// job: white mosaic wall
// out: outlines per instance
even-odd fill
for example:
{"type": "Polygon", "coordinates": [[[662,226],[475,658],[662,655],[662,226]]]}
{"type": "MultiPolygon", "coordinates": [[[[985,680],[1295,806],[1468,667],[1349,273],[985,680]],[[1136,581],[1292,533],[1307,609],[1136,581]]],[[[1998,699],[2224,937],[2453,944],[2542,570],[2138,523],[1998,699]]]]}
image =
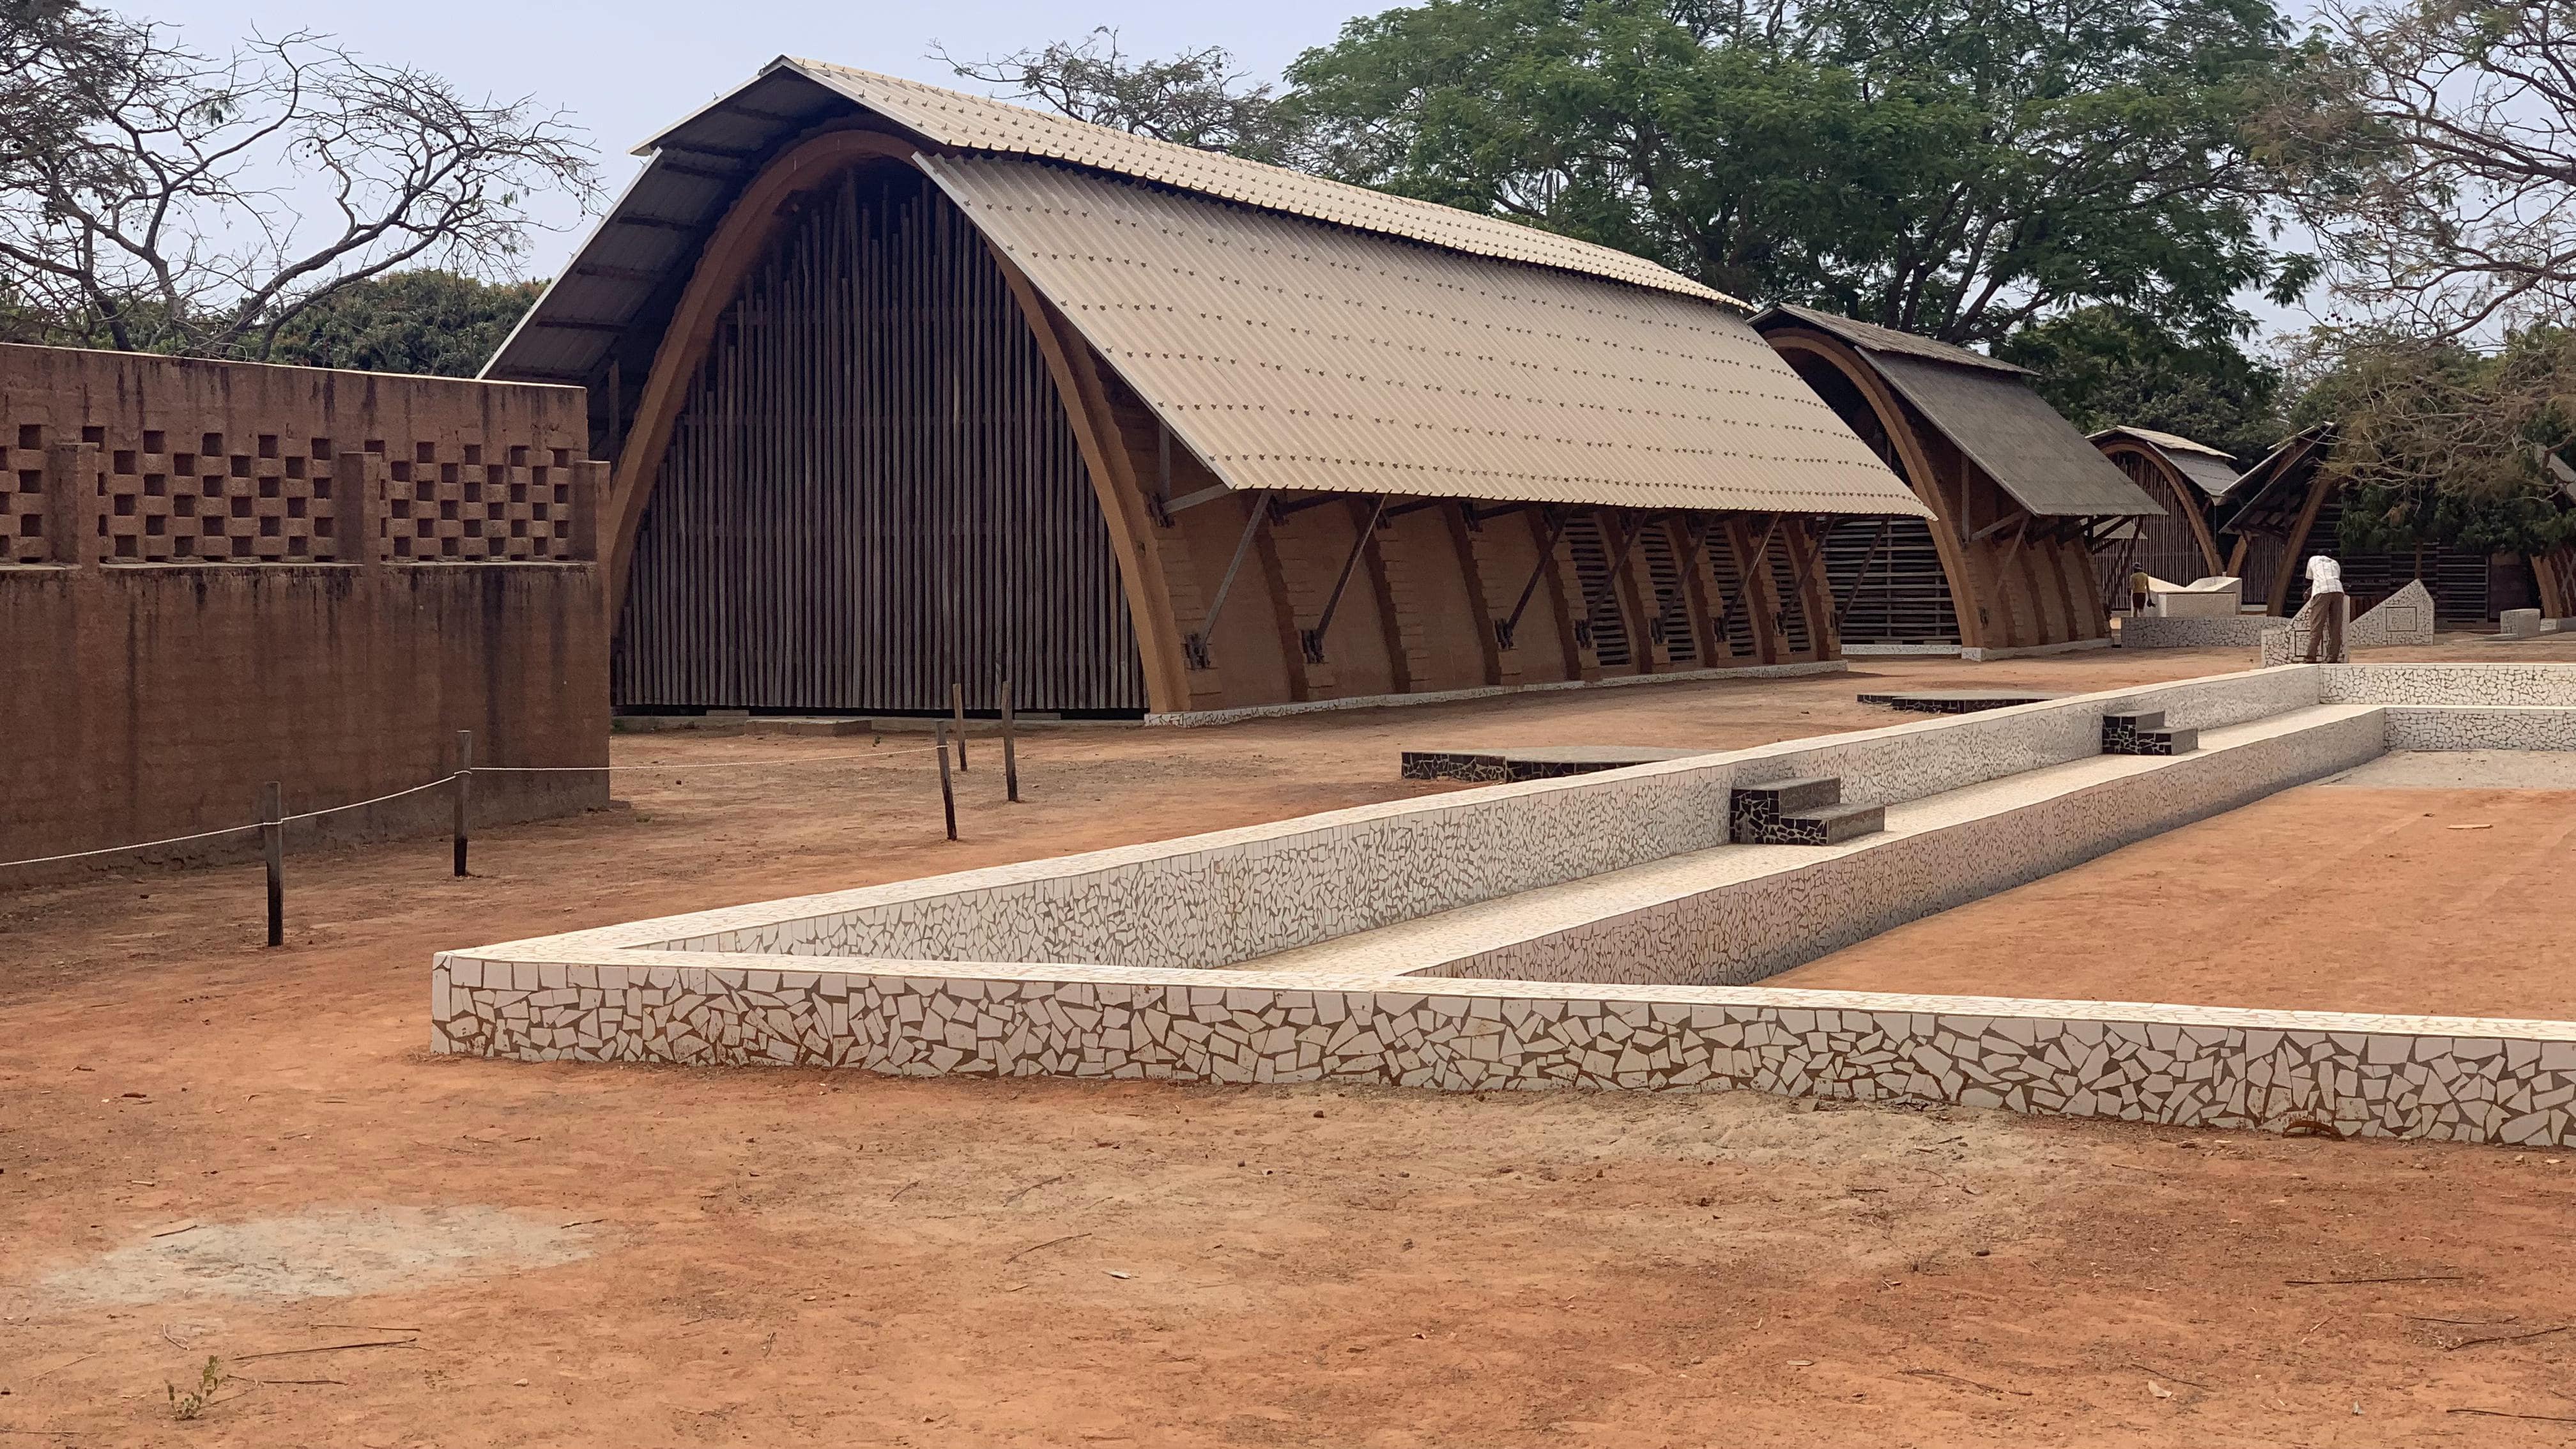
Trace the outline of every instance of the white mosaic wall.
{"type": "Polygon", "coordinates": [[[2266,633],[2291,628],[2289,620],[2259,615],[2228,618],[2129,616],[2122,618],[2118,643],[2121,648],[2259,648],[2266,633]]]}
{"type": "Polygon", "coordinates": [[[1844,1099],[1924,1101],[2174,1125],[2564,1147],[2576,1141],[2576,1024],[1732,988],[1488,986],[1364,989],[1234,982],[1218,972],[1165,981],[968,979],[921,969],[779,971],[703,958],[657,967],[491,965],[456,955],[434,970],[435,1049],[517,1059],[859,1067],[897,1075],[1058,1076],[1230,1083],[1339,1081],[1440,1089],[1749,1090],[1844,1099]]]}
{"type": "Polygon", "coordinates": [[[2324,702],[2432,706],[2487,706],[2500,705],[2576,707],[2576,664],[2401,663],[2331,666],[2319,666],[2320,697],[2324,702]]]}
{"type": "Polygon", "coordinates": [[[2316,704],[2317,677],[2312,668],[2238,674],[1895,725],[1568,779],[1507,785],[1319,815],[1272,825],[635,925],[598,944],[664,943],[671,949],[967,961],[1011,960],[1165,967],[1215,967],[1726,843],[1730,787],[1804,775],[1839,775],[1851,804],[1894,804],[2098,754],[2105,710],[2163,709],[2172,725],[2211,729],[2316,704]]]}
{"type": "Polygon", "coordinates": [[[1476,790],[1178,841],[447,953],[432,966],[433,1048],[522,1059],[858,1066],[899,1073],[1366,1081],[1437,1087],[1723,1088],[1936,1101],[2185,1124],[2561,1145],[2576,1142],[2576,1025],[1788,991],[1746,986],[1618,983],[1759,974],[1948,902],[1943,892],[1976,893],[2374,754],[2390,727],[2424,738],[2556,740],[2576,702],[2576,666],[2388,665],[2271,670],[2095,695],[1563,780],[1476,790]],[[1848,800],[1893,805],[1888,839],[1771,867],[1722,842],[1728,786],[1818,772],[1844,776],[1848,800]],[[1667,890],[1660,899],[1596,901],[1556,927],[1441,955],[1439,936],[1476,901],[1519,912],[1548,894],[1597,892],[1607,871],[1683,872],[1723,857],[1750,891],[1667,890]],[[2135,708],[2204,731],[2201,753],[2168,759],[2098,756],[2100,715],[2135,708]],[[1405,941],[1371,955],[1340,938],[1380,927],[1405,941]],[[1439,980],[1422,970],[1508,970],[1517,980],[1439,980]],[[1190,969],[1306,946],[1236,971],[1190,969]]]}
{"type": "MultiPolygon", "coordinates": [[[[2347,621],[2345,650],[2432,643],[2435,632],[2436,605],[2433,598],[2420,580],[2413,580],[2377,605],[2347,621]]],[[[2305,661],[2322,600],[2312,598],[2290,622],[2286,630],[2265,633],[2260,640],[2262,662],[2266,667],[2305,661]]]]}
{"type": "Polygon", "coordinates": [[[1644,905],[1423,968],[1425,974],[1482,979],[1739,985],[1761,980],[1902,924],[2072,867],[2103,853],[2365,762],[2383,752],[2383,710],[2347,706],[2336,718],[2139,766],[2113,756],[2083,768],[2092,781],[2042,780],[1999,797],[1965,819],[1906,832],[1894,817],[1889,833],[1801,866],[1644,905]]]}
{"type": "Polygon", "coordinates": [[[2386,707],[2388,749],[2404,751],[2468,751],[2475,750],[2576,751],[2576,707],[2505,705],[2498,706],[2386,707]]]}

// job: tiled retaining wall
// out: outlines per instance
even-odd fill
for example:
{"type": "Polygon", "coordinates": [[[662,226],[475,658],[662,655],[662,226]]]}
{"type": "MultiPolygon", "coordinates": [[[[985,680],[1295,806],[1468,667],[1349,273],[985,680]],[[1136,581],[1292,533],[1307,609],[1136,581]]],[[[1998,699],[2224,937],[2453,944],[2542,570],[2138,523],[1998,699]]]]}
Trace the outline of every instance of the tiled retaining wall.
{"type": "Polygon", "coordinates": [[[1165,967],[1218,966],[1725,843],[1731,786],[1806,775],[1840,775],[1848,803],[1893,804],[2097,754],[2105,710],[2163,709],[2172,725],[2212,729],[2316,704],[2317,673],[2304,668],[2249,673],[2099,694],[1718,754],[1569,780],[1534,782],[1337,812],[1272,825],[640,924],[601,944],[667,944],[670,949],[976,961],[1006,960],[1165,967]]]}
{"type": "Polygon", "coordinates": [[[2268,631],[2289,629],[2290,621],[2268,616],[2204,617],[2170,617],[2139,615],[2122,618],[2117,643],[2122,648],[2181,648],[2258,647],[2268,631]]]}
{"type": "Polygon", "coordinates": [[[939,974],[943,968],[783,971],[700,956],[655,966],[493,965],[451,956],[434,971],[435,1050],[524,1059],[859,1067],[893,1074],[1167,1079],[1221,1083],[1341,1081],[1442,1089],[1752,1090],[1856,1100],[1911,1100],[2188,1126],[2557,1146],[2576,1145],[2576,1024],[1732,988],[1444,984],[1422,990],[1283,986],[1194,971],[1147,984],[1058,969],[1041,980],[939,974]]]}
{"type": "MultiPolygon", "coordinates": [[[[901,1074],[1057,1075],[1214,1081],[1355,1081],[1441,1088],[1731,1089],[1870,1099],[1914,1099],[2182,1125],[2576,1146],[2576,1024],[1574,981],[1469,981],[1333,968],[1298,974],[1067,964],[1040,954],[976,962],[964,947],[1014,937],[1076,940],[1123,957],[1186,944],[1212,959],[1247,955],[1245,941],[1318,939],[1702,847],[1723,834],[1725,785],[1823,771],[1854,781],[1853,798],[1912,799],[2091,754],[2104,710],[2164,708],[2174,724],[2212,730],[2330,701],[2374,706],[2345,717],[2360,732],[2420,713],[2409,729],[2487,740],[2505,709],[2576,707],[2576,666],[2403,666],[2282,669],[2066,700],[1563,781],[1499,787],[1190,840],[449,953],[432,966],[433,1049],[522,1059],[854,1066],[901,1074]],[[904,959],[881,944],[890,924],[951,949],[946,960],[904,959]],[[1235,915],[1189,934],[1188,916],[1222,885],[1235,915]],[[1301,910],[1289,930],[1241,918],[1293,897],[1301,910]],[[1443,873],[1486,871],[1507,883],[1462,887],[1443,873]],[[746,953],[840,947],[847,957],[746,953]],[[1393,905],[1366,896],[1383,883],[1405,891],[1393,905]],[[979,939],[978,910],[1007,917],[979,939]],[[1050,936],[1050,909],[1079,922],[1050,936]]],[[[2168,782],[2221,800],[2232,770],[2282,765],[2218,747],[2168,782]]],[[[1594,961],[1675,949],[1640,940],[1587,950],[1594,961]]],[[[1926,844],[1920,871],[1955,871],[1959,857],[1926,844]]],[[[2101,810],[2078,793],[2043,809],[2101,810]]],[[[2194,808],[2159,796],[2139,809],[2194,808]]]]}
{"type": "Polygon", "coordinates": [[[1432,968],[1424,974],[1487,979],[1714,985],[1747,985],[1913,920],[2058,872],[2130,843],[2365,762],[2383,752],[2383,710],[2356,708],[2338,721],[2182,757],[2062,793],[2039,793],[2028,803],[1935,829],[1894,836],[1795,870],[1769,875],[1522,941],[1432,968]]]}

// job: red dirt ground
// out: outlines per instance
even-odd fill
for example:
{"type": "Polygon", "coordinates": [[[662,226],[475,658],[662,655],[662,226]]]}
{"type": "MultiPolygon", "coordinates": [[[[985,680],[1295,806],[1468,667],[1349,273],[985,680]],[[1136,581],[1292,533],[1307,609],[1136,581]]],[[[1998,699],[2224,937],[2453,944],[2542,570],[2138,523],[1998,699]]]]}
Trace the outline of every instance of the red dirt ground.
{"type": "MultiPolygon", "coordinates": [[[[446,876],[443,841],[398,842],[294,860],[287,948],[257,947],[257,869],[126,872],[0,900],[0,1443],[229,1445],[886,1444],[1733,1445],[2560,1444],[2576,1436],[2573,1155],[2171,1131],[1959,1111],[1829,1110],[1747,1094],[1672,1098],[891,1080],[850,1073],[533,1066],[430,1058],[420,1008],[433,949],[1169,835],[1403,795],[1392,753],[1415,742],[1741,744],[1887,721],[1850,698],[1872,684],[2022,683],[2069,690],[2237,667],[2236,656],[2177,652],[1979,666],[1909,661],[1821,679],[1627,689],[1190,731],[1060,730],[1027,741],[1028,805],[1004,808],[988,751],[967,778],[965,843],[943,843],[923,756],[783,771],[705,771],[714,762],[842,754],[864,741],[622,737],[631,810],[487,832],[470,881],[446,876]],[[350,1278],[373,1291],[337,1297],[140,1296],[130,1264],[186,1245],[234,1243],[234,1280],[350,1278]],[[487,1257],[438,1262],[413,1229],[296,1236],[367,1208],[484,1213],[487,1257]],[[174,1420],[165,1384],[187,1388],[210,1355],[230,1378],[198,1419],[174,1420]],[[540,1267],[510,1258],[517,1233],[589,1255],[540,1267]]],[[[2445,641],[2448,657],[2576,658],[2576,649],[2445,641]]],[[[2415,920],[2353,937],[2381,960],[2421,950],[2415,920]]]]}
{"type": "Polygon", "coordinates": [[[2375,789],[2318,784],[2294,789],[2113,853],[2077,868],[1891,931],[1769,980],[1779,986],[2562,1020],[2576,1018],[2576,919],[2567,889],[2576,876],[2576,790],[2375,789]]]}

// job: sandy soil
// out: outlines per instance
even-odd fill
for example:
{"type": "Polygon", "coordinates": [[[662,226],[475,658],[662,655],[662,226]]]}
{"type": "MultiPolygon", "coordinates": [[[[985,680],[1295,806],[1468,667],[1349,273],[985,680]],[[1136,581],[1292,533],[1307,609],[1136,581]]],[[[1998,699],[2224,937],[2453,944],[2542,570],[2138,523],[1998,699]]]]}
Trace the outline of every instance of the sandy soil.
{"type": "MultiPolygon", "coordinates": [[[[1062,730],[1033,736],[1024,754],[1030,804],[1007,809],[988,759],[966,778],[966,842],[944,843],[923,756],[719,773],[716,762],[850,753],[854,740],[620,738],[630,810],[485,833],[470,881],[446,876],[443,841],[395,843],[294,861],[287,948],[258,948],[256,869],[124,873],[0,898],[0,1430],[7,1443],[256,1445],[1001,1444],[2557,1444],[2576,1433],[2564,1286],[2576,1272],[2576,1163],[2538,1153],[2160,1131],[1965,1112],[1831,1111],[1745,1094],[1688,1099],[887,1080],[849,1073],[545,1067],[433,1059],[422,1049],[421,986],[432,949],[1214,828],[1414,792],[1393,778],[1395,749],[1424,742],[1734,745],[1887,721],[1850,697],[1880,682],[2087,688],[2236,667],[2237,657],[2173,652],[1980,666],[1907,662],[1824,679],[1623,690],[1192,731],[1062,730]],[[227,1379],[199,1418],[174,1420],[165,1384],[190,1389],[210,1356],[227,1379]]],[[[2454,657],[2576,657],[2447,640],[2454,657]]]]}

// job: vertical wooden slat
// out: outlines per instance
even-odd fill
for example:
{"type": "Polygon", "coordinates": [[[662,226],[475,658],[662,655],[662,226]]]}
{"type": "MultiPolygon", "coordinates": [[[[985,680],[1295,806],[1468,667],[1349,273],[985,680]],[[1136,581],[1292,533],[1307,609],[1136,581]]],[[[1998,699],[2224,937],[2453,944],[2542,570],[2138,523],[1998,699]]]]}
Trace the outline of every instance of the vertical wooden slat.
{"type": "Polygon", "coordinates": [[[1059,396],[1003,278],[965,219],[910,171],[855,172],[828,194],[812,197],[730,306],[672,435],[670,456],[641,529],[614,662],[620,704],[933,713],[943,708],[949,679],[970,680],[969,708],[988,712],[993,680],[1018,679],[1024,709],[1135,713],[1146,704],[1142,669],[1108,537],[1059,396]]]}

